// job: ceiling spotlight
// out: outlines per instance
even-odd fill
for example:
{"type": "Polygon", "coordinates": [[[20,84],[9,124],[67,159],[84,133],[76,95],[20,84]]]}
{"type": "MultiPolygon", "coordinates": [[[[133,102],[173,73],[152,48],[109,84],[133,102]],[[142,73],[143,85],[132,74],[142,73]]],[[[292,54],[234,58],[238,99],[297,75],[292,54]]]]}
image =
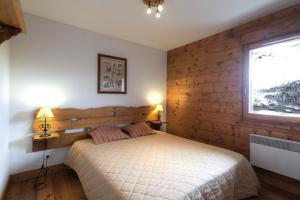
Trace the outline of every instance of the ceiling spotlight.
{"type": "Polygon", "coordinates": [[[150,15],[152,12],[150,5],[147,10],[147,14],[150,15]]]}
{"type": "Polygon", "coordinates": [[[156,14],[156,18],[160,18],[160,14],[158,10],[157,10],[156,14]]]}
{"type": "Polygon", "coordinates": [[[158,11],[161,12],[163,11],[163,7],[160,3],[158,6],[158,11]]]}

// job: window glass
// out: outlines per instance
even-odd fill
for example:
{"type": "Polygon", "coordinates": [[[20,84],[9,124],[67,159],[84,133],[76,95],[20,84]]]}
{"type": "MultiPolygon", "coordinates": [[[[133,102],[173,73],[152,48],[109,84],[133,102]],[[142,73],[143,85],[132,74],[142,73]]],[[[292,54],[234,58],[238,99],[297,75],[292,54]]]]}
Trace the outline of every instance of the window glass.
{"type": "Polygon", "coordinates": [[[265,45],[261,47],[252,49],[249,52],[249,91],[248,107],[249,113],[267,115],[276,115],[283,116],[300,117],[300,37],[265,45]]]}

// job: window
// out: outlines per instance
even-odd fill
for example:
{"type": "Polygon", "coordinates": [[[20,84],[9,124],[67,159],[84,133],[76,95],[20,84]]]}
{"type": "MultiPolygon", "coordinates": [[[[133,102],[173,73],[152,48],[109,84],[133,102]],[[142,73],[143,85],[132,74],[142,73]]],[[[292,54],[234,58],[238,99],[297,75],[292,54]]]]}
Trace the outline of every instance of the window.
{"type": "Polygon", "coordinates": [[[245,62],[246,66],[245,73],[245,87],[244,110],[246,117],[263,119],[278,120],[300,120],[300,36],[294,36],[269,42],[252,44],[245,48],[245,62]]]}

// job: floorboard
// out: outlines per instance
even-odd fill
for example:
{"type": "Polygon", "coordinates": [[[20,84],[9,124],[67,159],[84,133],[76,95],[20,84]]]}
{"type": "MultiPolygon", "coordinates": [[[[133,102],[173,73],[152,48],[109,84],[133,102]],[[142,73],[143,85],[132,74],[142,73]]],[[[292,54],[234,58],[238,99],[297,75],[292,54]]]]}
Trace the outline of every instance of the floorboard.
{"type": "MultiPolygon", "coordinates": [[[[81,184],[75,172],[68,168],[64,168],[66,169],[54,171],[53,173],[49,173],[47,180],[47,188],[38,192],[33,189],[34,178],[30,178],[26,180],[15,180],[9,184],[6,196],[4,200],[87,200],[81,184]]],[[[295,200],[299,199],[298,197],[274,187],[262,181],[261,182],[262,187],[258,198],[250,198],[247,200],[295,200]]]]}
{"type": "Polygon", "coordinates": [[[50,173],[47,178],[47,188],[39,191],[36,191],[33,189],[34,179],[23,180],[11,182],[9,184],[6,196],[3,200],[85,200],[87,199],[84,192],[81,184],[76,174],[73,170],[69,169],[64,169],[66,170],[56,172],[54,173],[50,173]]]}

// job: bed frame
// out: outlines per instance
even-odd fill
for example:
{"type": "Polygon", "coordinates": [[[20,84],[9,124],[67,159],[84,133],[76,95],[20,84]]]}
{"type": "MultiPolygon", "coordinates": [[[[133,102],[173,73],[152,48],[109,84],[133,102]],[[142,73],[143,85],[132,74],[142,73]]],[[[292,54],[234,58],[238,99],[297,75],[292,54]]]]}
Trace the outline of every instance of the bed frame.
{"type": "MultiPolygon", "coordinates": [[[[158,119],[158,113],[154,111],[155,107],[153,106],[143,106],[139,107],[106,107],[83,109],[68,108],[62,109],[56,108],[52,110],[54,118],[51,122],[51,128],[50,132],[53,133],[52,136],[46,139],[42,139],[36,135],[33,136],[32,152],[44,150],[45,146],[45,140],[47,140],[47,149],[51,149],[65,147],[70,146],[76,141],[89,138],[90,137],[87,133],[86,129],[92,127],[103,125],[112,125],[134,123],[138,122],[153,121],[158,119]]],[[[39,110],[34,111],[34,119],[32,128],[34,133],[38,134],[42,132],[39,127],[43,122],[35,118],[39,110]]]]}

